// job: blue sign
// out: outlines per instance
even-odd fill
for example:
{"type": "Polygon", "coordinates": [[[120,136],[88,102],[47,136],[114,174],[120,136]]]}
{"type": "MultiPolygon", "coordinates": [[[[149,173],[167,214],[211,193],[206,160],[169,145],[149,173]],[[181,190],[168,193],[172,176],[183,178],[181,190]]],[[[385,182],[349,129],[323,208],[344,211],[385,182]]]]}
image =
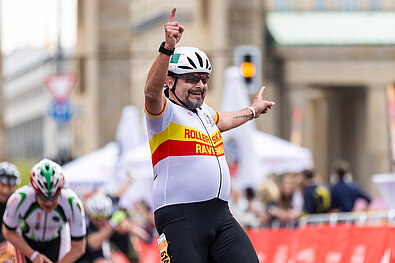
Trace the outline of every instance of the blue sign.
{"type": "Polygon", "coordinates": [[[57,122],[62,124],[68,122],[71,118],[73,114],[73,108],[70,100],[69,100],[65,103],[60,104],[54,100],[51,100],[50,108],[49,109],[48,114],[57,122]]]}

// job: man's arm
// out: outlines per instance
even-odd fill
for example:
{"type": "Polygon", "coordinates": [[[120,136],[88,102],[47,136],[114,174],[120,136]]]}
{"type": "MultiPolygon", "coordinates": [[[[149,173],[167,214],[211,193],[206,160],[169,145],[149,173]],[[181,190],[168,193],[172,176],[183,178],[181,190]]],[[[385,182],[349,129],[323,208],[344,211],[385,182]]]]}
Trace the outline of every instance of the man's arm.
{"type": "Polygon", "coordinates": [[[86,243],[86,239],[84,238],[81,240],[79,240],[75,241],[71,240],[71,249],[63,256],[61,260],[58,261],[58,263],[70,263],[74,262],[78,259],[85,253],[86,243]]]}
{"type": "MultiPolygon", "coordinates": [[[[151,67],[147,77],[144,93],[145,95],[145,105],[148,111],[153,114],[156,114],[161,112],[163,108],[165,97],[163,93],[163,87],[165,83],[168,71],[168,67],[170,60],[171,56],[161,53],[159,54],[151,67]]],[[[171,12],[168,22],[164,25],[165,31],[165,49],[173,50],[180,39],[184,30],[183,26],[182,26],[176,21],[174,21],[175,18],[176,8],[174,7],[171,12]]]]}
{"type": "Polygon", "coordinates": [[[99,250],[101,247],[103,242],[106,240],[110,239],[115,230],[110,224],[106,224],[106,225],[99,229],[98,231],[94,232],[91,233],[87,235],[88,246],[95,250],[99,250]]]}
{"type": "MultiPolygon", "coordinates": [[[[31,248],[27,243],[22,236],[19,235],[16,230],[12,230],[8,229],[3,223],[2,227],[2,231],[5,238],[18,250],[25,256],[30,259],[32,256],[36,251],[31,248]]],[[[33,263],[40,262],[49,263],[53,263],[49,259],[42,254],[38,253],[35,257],[33,263]]]]}
{"type": "Polygon", "coordinates": [[[226,131],[239,126],[245,123],[255,117],[256,118],[260,117],[260,115],[265,113],[275,105],[275,103],[270,101],[263,100],[263,93],[266,87],[262,87],[256,96],[251,106],[254,109],[247,108],[236,111],[223,112],[219,113],[220,118],[217,126],[221,132],[226,131]]]}

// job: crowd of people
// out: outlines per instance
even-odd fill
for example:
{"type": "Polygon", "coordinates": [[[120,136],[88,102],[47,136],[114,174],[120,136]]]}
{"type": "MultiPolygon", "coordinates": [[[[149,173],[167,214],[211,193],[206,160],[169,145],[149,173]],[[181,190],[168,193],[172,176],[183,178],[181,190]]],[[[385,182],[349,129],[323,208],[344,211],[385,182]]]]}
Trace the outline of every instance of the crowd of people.
{"type": "Polygon", "coordinates": [[[231,193],[230,204],[231,209],[235,216],[245,228],[266,227],[294,227],[298,226],[299,219],[306,215],[311,214],[341,212],[349,212],[368,209],[372,200],[368,193],[355,183],[353,182],[349,163],[344,160],[339,160],[334,163],[332,169],[331,185],[326,185],[313,169],[306,169],[298,173],[292,173],[281,175],[269,176],[260,186],[255,189],[249,187],[245,189],[244,193],[234,191],[231,193]]]}

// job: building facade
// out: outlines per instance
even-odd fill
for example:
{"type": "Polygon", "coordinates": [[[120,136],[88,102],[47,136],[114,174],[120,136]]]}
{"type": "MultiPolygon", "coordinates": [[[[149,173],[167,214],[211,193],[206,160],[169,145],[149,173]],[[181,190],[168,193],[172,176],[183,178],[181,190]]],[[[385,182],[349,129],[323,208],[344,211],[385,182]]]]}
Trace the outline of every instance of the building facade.
{"type": "Polygon", "coordinates": [[[387,90],[394,87],[395,79],[395,36],[392,29],[395,22],[395,1],[294,1],[277,1],[267,1],[267,15],[266,24],[268,31],[266,38],[267,44],[267,62],[270,71],[267,75],[267,79],[274,83],[278,91],[277,97],[281,103],[281,122],[277,126],[282,137],[291,139],[293,134],[300,133],[300,144],[312,150],[316,168],[325,181],[329,182],[331,174],[331,166],[335,160],[342,159],[350,162],[355,180],[372,193],[378,192],[371,180],[373,174],[390,172],[392,168],[391,142],[389,124],[389,109],[387,101],[387,90]],[[296,128],[295,113],[302,112],[301,127],[296,128]]]}

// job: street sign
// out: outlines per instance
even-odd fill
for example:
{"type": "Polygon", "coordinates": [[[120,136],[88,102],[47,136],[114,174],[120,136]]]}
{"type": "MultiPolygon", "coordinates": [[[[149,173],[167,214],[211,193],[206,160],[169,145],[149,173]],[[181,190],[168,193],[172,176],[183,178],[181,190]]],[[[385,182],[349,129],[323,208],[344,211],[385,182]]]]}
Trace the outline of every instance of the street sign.
{"type": "Polygon", "coordinates": [[[61,124],[68,122],[71,118],[73,114],[73,108],[70,100],[66,101],[66,102],[61,104],[59,103],[55,100],[51,100],[50,107],[48,111],[49,116],[50,116],[57,122],[61,124]]]}
{"type": "Polygon", "coordinates": [[[73,73],[63,73],[59,74],[53,74],[48,76],[44,81],[46,88],[48,89],[52,96],[55,101],[59,104],[66,104],[68,101],[72,91],[78,79],[78,78],[77,74],[73,73]]]}

